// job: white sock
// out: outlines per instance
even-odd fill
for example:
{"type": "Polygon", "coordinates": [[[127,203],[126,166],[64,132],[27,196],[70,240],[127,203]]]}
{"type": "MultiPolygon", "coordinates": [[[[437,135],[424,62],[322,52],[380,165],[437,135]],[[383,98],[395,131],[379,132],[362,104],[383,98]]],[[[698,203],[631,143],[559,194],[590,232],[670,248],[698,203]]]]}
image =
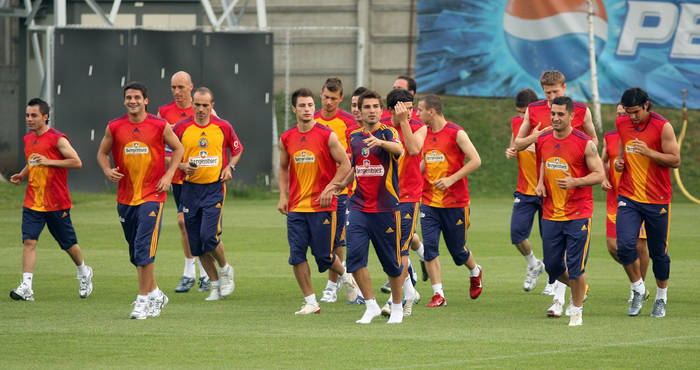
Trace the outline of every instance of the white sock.
{"type": "Polygon", "coordinates": [[[229,263],[226,263],[226,265],[222,267],[221,266],[221,270],[227,270],[232,267],[231,266],[229,263]]]}
{"type": "Polygon", "coordinates": [[[311,305],[318,306],[318,305],[315,294],[312,293],[311,295],[307,296],[304,297],[306,303],[311,305]]]}
{"type": "Polygon", "coordinates": [[[148,293],[148,297],[151,298],[155,298],[160,296],[161,292],[161,291],[157,286],[154,290],[148,293]]]}
{"type": "Polygon", "coordinates": [[[473,269],[469,269],[470,278],[471,277],[478,277],[481,271],[481,267],[479,265],[475,265],[477,266],[473,269]]]}
{"type": "Polygon", "coordinates": [[[376,297],[365,301],[366,310],[361,319],[356,321],[356,323],[363,324],[369,324],[373,318],[378,316],[382,313],[376,301],[376,297]]]}
{"type": "Polygon", "coordinates": [[[77,266],[76,265],[78,275],[83,276],[87,275],[88,272],[87,267],[83,261],[81,265],[77,266]]]}
{"type": "Polygon", "coordinates": [[[183,276],[187,277],[188,278],[194,278],[196,277],[195,268],[195,258],[185,258],[185,263],[184,267],[183,276]]]}
{"type": "Polygon", "coordinates": [[[401,303],[396,304],[392,302],[391,306],[391,310],[390,317],[387,323],[390,324],[397,324],[402,322],[403,316],[403,308],[401,303]]]}
{"type": "Polygon", "coordinates": [[[644,295],[646,290],[644,283],[644,281],[640,278],[639,280],[630,284],[631,290],[635,291],[640,294],[644,295]]]}
{"type": "Polygon", "coordinates": [[[32,289],[33,277],[33,273],[25,272],[23,274],[23,283],[29,287],[31,289],[32,289]]]}
{"type": "Polygon", "coordinates": [[[201,278],[208,278],[208,275],[201,262],[199,258],[195,258],[199,267],[200,277],[201,278]]]}
{"type": "Polygon", "coordinates": [[[436,294],[440,294],[444,299],[444,295],[442,283],[437,283],[439,284],[433,284],[432,287],[435,295],[436,294]]]}
{"type": "Polygon", "coordinates": [[[554,284],[554,300],[559,300],[563,305],[565,301],[565,297],[566,289],[567,285],[557,280],[554,284]]]}
{"type": "Polygon", "coordinates": [[[149,296],[150,295],[137,295],[137,300],[141,301],[148,300],[149,296]]]}
{"type": "Polygon", "coordinates": [[[526,259],[528,266],[529,267],[535,267],[537,264],[537,260],[534,254],[535,253],[531,251],[529,255],[524,256],[525,260],[526,259]]]}
{"type": "Polygon", "coordinates": [[[412,283],[411,277],[407,277],[404,282],[403,285],[403,290],[404,296],[407,300],[411,299],[411,300],[415,298],[416,292],[416,291],[412,283]]]}
{"type": "Polygon", "coordinates": [[[418,256],[420,260],[424,262],[425,261],[424,256],[424,247],[423,243],[421,243],[419,248],[415,251],[418,256]]]}
{"type": "Polygon", "coordinates": [[[211,281],[211,285],[212,289],[218,289],[220,286],[220,281],[218,280],[214,281],[211,281]]]}
{"type": "Polygon", "coordinates": [[[336,289],[337,287],[337,283],[330,280],[329,281],[328,279],[327,284],[325,289],[327,290],[336,289]]]}
{"type": "Polygon", "coordinates": [[[659,288],[657,287],[656,297],[655,300],[657,300],[661,299],[665,302],[667,302],[667,289],[669,288],[659,288]]]}
{"type": "Polygon", "coordinates": [[[571,313],[579,312],[583,312],[582,311],[583,306],[578,307],[574,305],[572,305],[571,308],[571,313]]]}

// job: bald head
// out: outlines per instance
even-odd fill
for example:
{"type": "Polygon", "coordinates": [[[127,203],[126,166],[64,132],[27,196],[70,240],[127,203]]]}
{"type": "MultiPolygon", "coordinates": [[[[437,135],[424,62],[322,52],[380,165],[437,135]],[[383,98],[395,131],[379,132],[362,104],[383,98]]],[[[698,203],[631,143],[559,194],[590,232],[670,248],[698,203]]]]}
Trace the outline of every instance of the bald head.
{"type": "Polygon", "coordinates": [[[173,96],[174,100],[179,108],[188,108],[192,106],[192,93],[193,85],[190,74],[184,71],[179,71],[172,75],[171,82],[171,89],[173,96]]]}

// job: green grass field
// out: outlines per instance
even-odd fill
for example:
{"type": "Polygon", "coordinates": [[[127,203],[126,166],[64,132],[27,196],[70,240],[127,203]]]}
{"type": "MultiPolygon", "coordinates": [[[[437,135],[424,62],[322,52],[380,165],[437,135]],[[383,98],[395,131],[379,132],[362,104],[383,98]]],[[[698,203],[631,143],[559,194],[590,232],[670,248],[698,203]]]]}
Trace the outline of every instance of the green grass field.
{"type": "MultiPolygon", "coordinates": [[[[584,309],[584,326],[569,329],[567,318],[549,319],[544,316],[552,298],[539,294],[545,283],[541,280],[535,292],[525,293],[521,289],[526,263],[508,240],[511,200],[473,197],[468,243],[484,270],[484,292],[478,300],[469,300],[466,268],[457,269],[443,253],[443,277],[448,306],[436,309],[422,307],[432,293],[429,284],[421,281],[417,287],[423,299],[402,325],[387,325],[381,316],[368,326],[353,323],[361,316],[365,306],[347,306],[342,303],[322,304],[321,315],[294,317],[303,300],[287,260],[285,218],[276,212],[276,199],[243,200],[229,197],[225,210],[223,239],[229,259],[236,270],[236,291],[224,301],[205,302],[206,293],[177,294],[172,292],[182,272],[183,262],[172,200],[167,203],[156,264],[159,286],[171,297],[161,317],[141,321],[128,319],[137,290],[136,271],[131,264],[116,213],[114,194],[74,194],[73,220],[87,263],[95,268],[94,292],[87,300],[78,298],[74,267],[45,229],[39,242],[34,287],[36,302],[13,302],[7,295],[21,280],[21,204],[24,188],[0,184],[0,279],[5,298],[0,298],[2,368],[191,368],[195,367],[280,368],[462,368],[466,367],[547,368],[561,367],[582,368],[697,368],[700,350],[700,292],[697,288],[700,261],[698,221],[693,221],[700,207],[682,202],[673,206],[670,247],[672,266],[667,317],[658,320],[648,317],[652,304],[646,303],[641,316],[632,319],[626,315],[629,286],[622,270],[608,255],[604,243],[604,203],[597,204],[587,273],[592,290],[584,309]]],[[[377,296],[383,301],[387,296],[377,291],[384,281],[373,253],[369,263],[377,296]]],[[[313,284],[318,297],[325,284],[325,275],[313,272],[313,284]]],[[[541,257],[539,238],[532,236],[537,256],[541,257]]],[[[654,295],[652,272],[646,282],[654,295]]]]}

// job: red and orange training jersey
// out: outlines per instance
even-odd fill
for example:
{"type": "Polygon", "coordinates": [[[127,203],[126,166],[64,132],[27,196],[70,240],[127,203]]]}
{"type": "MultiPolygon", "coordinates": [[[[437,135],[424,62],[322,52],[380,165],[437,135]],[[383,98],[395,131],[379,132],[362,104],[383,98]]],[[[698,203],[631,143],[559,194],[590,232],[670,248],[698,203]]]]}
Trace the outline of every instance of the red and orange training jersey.
{"type": "Polygon", "coordinates": [[[118,183],[118,191],[117,202],[126,205],[138,205],[149,201],[165,202],[167,193],[156,191],[157,184],[165,173],[165,146],[163,138],[166,121],[152,114],[148,114],[144,121],[137,123],[131,123],[127,114],[111,121],[108,126],[113,139],[112,154],[115,165],[124,176],[118,183]]]}
{"type": "MultiPolygon", "coordinates": [[[[400,126],[393,126],[391,119],[391,115],[390,117],[379,120],[383,123],[394,128],[398,132],[404,151],[404,155],[399,158],[398,163],[399,191],[399,203],[412,203],[420,201],[422,194],[422,187],[423,183],[420,165],[422,153],[414,156],[409,155],[407,151],[402,131],[400,126]]],[[[425,125],[421,122],[410,119],[409,124],[412,132],[415,132],[425,125]]]]}
{"type": "Polygon", "coordinates": [[[46,132],[38,136],[31,132],[24,136],[24,150],[27,168],[29,170],[28,183],[25,195],[24,207],[37,211],[45,212],[70,209],[72,205],[67,185],[67,169],[55,167],[38,165],[35,155],[42,155],[49,159],[61,160],[66,158],[59,151],[57,147],[58,140],[62,137],[67,138],[64,134],[50,127],[46,132]]]}
{"type": "MultiPolygon", "coordinates": [[[[540,129],[551,127],[551,108],[549,105],[547,100],[541,100],[530,104],[529,103],[528,110],[529,123],[532,131],[539,124],[541,124],[540,129]]],[[[587,107],[584,103],[574,102],[574,117],[572,118],[571,125],[574,129],[582,130],[584,123],[587,107]]]]}
{"type": "MultiPolygon", "coordinates": [[[[329,119],[323,118],[321,110],[315,111],[314,118],[316,122],[329,128],[334,132],[335,132],[342,145],[344,150],[348,150],[348,142],[347,131],[356,124],[354,116],[350,113],[340,109],[337,109],[336,115],[329,119]]],[[[339,194],[348,194],[348,190],[346,189],[339,194]]]]}
{"type": "Polygon", "coordinates": [[[228,164],[227,148],[230,152],[232,157],[242,152],[243,148],[233,128],[229,122],[212,115],[208,124],[202,127],[196,124],[192,116],[176,124],[174,131],[180,140],[184,148],[183,163],[197,163],[197,169],[193,175],[188,175],[185,180],[192,183],[207,184],[220,181],[222,169],[228,164]]]}
{"type": "Polygon", "coordinates": [[[557,179],[566,177],[565,173],[569,173],[571,177],[577,178],[587,176],[590,172],[585,160],[585,151],[587,143],[592,139],[580,131],[575,129],[565,139],[555,139],[552,129],[539,136],[536,146],[537,165],[544,164],[544,183],[546,190],[546,195],[543,199],[543,218],[552,221],[566,221],[591,217],[593,209],[592,186],[576,187],[566,190],[559,187],[557,179]]]}
{"type": "Polygon", "coordinates": [[[639,125],[634,125],[627,115],[619,116],[616,121],[617,130],[623,145],[625,168],[621,176],[618,190],[619,194],[641,203],[662,204],[667,204],[671,202],[672,189],[670,179],[670,168],[658,164],[649,157],[636,153],[633,146],[633,140],[638,139],[645,142],[649,148],[663,153],[661,142],[663,126],[668,122],[664,117],[652,111],[649,115],[647,120],[639,125]]]}
{"type": "MultiPolygon", "coordinates": [[[[370,135],[362,128],[358,128],[350,132],[349,143],[352,156],[351,163],[355,171],[355,183],[350,200],[350,208],[368,213],[391,212],[395,211],[398,206],[398,158],[378,146],[370,148],[363,142],[370,135]]],[[[371,134],[382,140],[400,143],[399,135],[391,125],[380,124],[378,129],[371,134]]]]}
{"type": "Polygon", "coordinates": [[[326,207],[321,207],[319,199],[322,192],[335,176],[337,168],[337,163],[332,157],[329,146],[329,138],[332,132],[328,127],[316,123],[309,132],[300,132],[297,125],[282,134],[281,140],[289,157],[289,201],[288,208],[289,212],[312,212],[335,211],[337,207],[337,200],[334,196],[332,203],[326,207]]]}
{"type": "Polygon", "coordinates": [[[619,144],[619,136],[617,130],[611,130],[604,133],[605,146],[608,157],[608,179],[613,189],[608,190],[606,196],[606,206],[608,217],[611,215],[615,216],[617,209],[617,197],[619,182],[621,176],[621,172],[616,171],[614,167],[614,162],[618,154],[619,144]]]}
{"type": "MultiPolygon", "coordinates": [[[[194,112],[193,107],[183,108],[178,107],[174,100],[169,103],[160,107],[159,107],[158,111],[161,118],[165,119],[169,124],[173,126],[180,121],[188,117],[193,116],[194,112]]],[[[185,172],[178,169],[173,177],[172,183],[177,184],[182,184],[184,180],[185,176],[185,172]]],[[[169,156],[172,155],[166,146],[166,155],[169,156]]]]}
{"type": "Polygon", "coordinates": [[[457,144],[457,133],[463,130],[461,127],[448,121],[446,127],[435,133],[428,125],[426,137],[423,148],[423,156],[425,163],[425,172],[423,176],[422,203],[429,206],[441,208],[455,208],[468,206],[469,202],[468,182],[466,176],[445,190],[436,189],[433,184],[438,179],[452,175],[463,167],[466,156],[457,144]]]}
{"type": "MultiPolygon", "coordinates": [[[[518,169],[518,182],[516,190],[517,191],[522,194],[535,196],[535,189],[537,185],[538,170],[536,164],[536,156],[534,152],[526,150],[517,151],[518,169]]],[[[514,116],[511,121],[512,130],[513,134],[513,138],[517,137],[520,128],[524,120],[519,116],[514,116]]]]}

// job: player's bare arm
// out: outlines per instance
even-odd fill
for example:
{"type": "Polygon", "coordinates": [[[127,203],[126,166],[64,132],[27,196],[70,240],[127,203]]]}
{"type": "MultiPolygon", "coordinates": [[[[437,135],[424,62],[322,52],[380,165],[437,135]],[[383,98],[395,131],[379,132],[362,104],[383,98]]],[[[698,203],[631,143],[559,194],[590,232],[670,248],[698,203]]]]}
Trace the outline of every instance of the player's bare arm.
{"type": "Polygon", "coordinates": [[[621,172],[624,171],[624,162],[625,164],[624,157],[624,147],[622,141],[620,141],[618,148],[618,154],[615,160],[614,161],[614,167],[617,172],[621,172]]]}
{"type": "Polygon", "coordinates": [[[681,161],[679,149],[673,129],[672,125],[668,122],[664,124],[662,129],[661,138],[662,152],[656,151],[648,147],[646,143],[640,140],[635,139],[633,142],[634,149],[638,153],[648,157],[660,165],[673,168],[679,167],[681,161]]]}
{"type": "Polygon", "coordinates": [[[607,142],[603,141],[603,144],[601,160],[603,164],[604,174],[605,177],[601,185],[602,190],[606,191],[612,189],[612,186],[610,182],[608,177],[609,167],[609,156],[606,149],[606,143],[607,142]]]}
{"type": "Polygon", "coordinates": [[[604,180],[605,176],[603,166],[595,145],[592,141],[588,141],[584,154],[585,161],[588,168],[591,172],[587,175],[583,177],[575,178],[570,176],[570,173],[566,172],[566,177],[557,179],[557,182],[560,188],[567,190],[576,187],[581,187],[599,184],[604,180]]]}
{"type": "Polygon", "coordinates": [[[351,165],[346,153],[335,133],[331,133],[328,144],[331,156],[335,161],[337,165],[336,174],[326,187],[322,192],[320,198],[321,207],[326,207],[330,205],[333,197],[342,191],[346,186],[340,186],[341,181],[351,172],[351,165]]]}
{"type": "Polygon", "coordinates": [[[427,126],[423,126],[415,132],[413,132],[410,126],[410,114],[412,109],[407,107],[407,105],[403,102],[398,102],[394,108],[397,115],[399,115],[400,121],[400,126],[403,136],[404,143],[406,147],[407,154],[411,156],[415,156],[420,154],[422,149],[425,138],[427,134],[427,126]]]}
{"type": "Polygon", "coordinates": [[[513,134],[511,134],[510,143],[508,147],[505,152],[505,155],[507,159],[512,159],[516,157],[517,155],[517,150],[515,149],[514,142],[514,138],[513,134]]]}
{"type": "Polygon", "coordinates": [[[178,167],[178,163],[180,163],[184,154],[184,148],[170,126],[166,124],[164,129],[163,136],[164,143],[168,145],[171,148],[172,152],[171,158],[166,172],[158,182],[156,190],[160,192],[167,191],[170,187],[172,179],[178,167]]]}
{"type": "Polygon", "coordinates": [[[119,167],[113,168],[111,166],[109,155],[112,149],[113,143],[113,139],[108,125],[105,130],[105,134],[100,144],[97,155],[97,160],[98,164],[107,178],[113,182],[118,182],[125,175],[119,172],[119,167]]]}
{"type": "Polygon", "coordinates": [[[597,138],[597,135],[595,129],[594,123],[593,123],[591,111],[586,106],[586,112],[584,118],[584,122],[582,128],[584,133],[590,137],[593,141],[593,143],[597,146],[599,142],[597,138]]]}
{"type": "Polygon", "coordinates": [[[539,174],[538,179],[538,183],[535,189],[535,194],[540,197],[547,197],[546,189],[544,183],[544,164],[540,162],[539,174]]]}
{"type": "Polygon", "coordinates": [[[242,153],[242,151],[234,156],[231,156],[228,161],[229,165],[225,167],[222,171],[220,178],[220,182],[225,182],[231,180],[233,176],[233,169],[237,164],[240,160],[242,153]]]}
{"type": "Polygon", "coordinates": [[[461,168],[450,176],[438,179],[434,183],[435,187],[440,190],[444,190],[448,188],[458,181],[472,173],[481,166],[481,159],[476,149],[465,131],[461,130],[457,133],[456,142],[461,151],[465,154],[467,161],[461,168]]]}
{"type": "Polygon", "coordinates": [[[10,180],[13,184],[18,185],[28,176],[29,170],[28,172],[28,167],[25,165],[21,171],[11,176],[10,180]]]}
{"type": "Polygon", "coordinates": [[[399,158],[404,153],[401,143],[394,142],[392,141],[382,140],[378,138],[371,134],[369,137],[363,140],[363,141],[370,149],[378,146],[387,152],[399,158]]]}
{"type": "Polygon", "coordinates": [[[289,156],[285,147],[281,140],[279,143],[279,150],[280,154],[278,174],[278,185],[280,193],[279,201],[277,208],[280,213],[284,214],[288,214],[288,200],[287,195],[289,179],[289,156]]]}
{"type": "Polygon", "coordinates": [[[57,143],[57,149],[65,159],[50,159],[40,154],[35,154],[33,158],[39,166],[45,166],[72,169],[78,169],[82,167],[82,163],[76,151],[65,137],[60,137],[57,143]]]}
{"type": "Polygon", "coordinates": [[[523,122],[519,130],[518,134],[513,143],[516,150],[520,151],[525,149],[536,142],[539,135],[547,130],[547,129],[540,130],[541,123],[536,126],[533,130],[532,133],[528,134],[532,128],[529,119],[529,108],[525,113],[523,117],[523,122]]]}

